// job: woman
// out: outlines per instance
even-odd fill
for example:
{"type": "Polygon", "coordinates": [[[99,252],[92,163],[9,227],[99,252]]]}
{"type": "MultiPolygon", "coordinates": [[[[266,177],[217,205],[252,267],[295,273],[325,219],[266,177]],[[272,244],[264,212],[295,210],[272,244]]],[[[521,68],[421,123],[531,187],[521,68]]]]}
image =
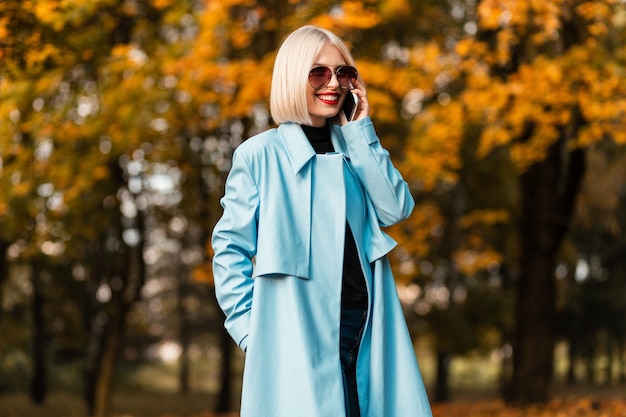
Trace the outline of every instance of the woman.
{"type": "Polygon", "coordinates": [[[225,326],[235,341],[246,352],[241,407],[241,417],[417,417],[432,415],[396,290],[387,255],[396,243],[379,228],[407,218],[415,205],[407,185],[382,147],[371,122],[366,90],[349,51],[336,34],[308,25],[288,35],[277,53],[272,81],[269,110],[278,127],[248,139],[235,151],[222,203],[224,211],[213,232],[213,270],[218,300],[226,316],[225,326]],[[348,122],[340,108],[350,90],[359,97],[355,120],[348,122]]]}

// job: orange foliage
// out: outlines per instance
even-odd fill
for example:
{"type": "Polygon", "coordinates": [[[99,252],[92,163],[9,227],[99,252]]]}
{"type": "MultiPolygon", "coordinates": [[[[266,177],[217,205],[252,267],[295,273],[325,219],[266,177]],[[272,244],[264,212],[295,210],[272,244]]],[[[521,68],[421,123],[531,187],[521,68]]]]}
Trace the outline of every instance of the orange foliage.
{"type": "MultiPolygon", "coordinates": [[[[428,256],[433,235],[444,226],[446,221],[439,208],[435,203],[423,203],[417,205],[409,218],[400,224],[391,227],[388,231],[392,237],[398,241],[399,247],[395,253],[391,260],[394,264],[398,262],[402,263],[410,257],[417,259],[424,258],[428,256]]],[[[396,272],[395,277],[398,282],[410,283],[418,272],[412,269],[395,268],[396,272]]]]}
{"type": "Polygon", "coordinates": [[[533,32],[533,40],[539,43],[554,38],[561,25],[560,17],[565,1],[561,0],[484,0],[479,3],[477,10],[480,26],[488,30],[495,30],[509,27],[514,28],[515,33],[510,33],[511,39],[517,40],[518,35],[526,35],[533,32]]]}
{"type": "MultiPolygon", "coordinates": [[[[486,0],[478,3],[478,22],[481,29],[495,31],[494,43],[484,43],[472,36],[465,36],[456,43],[453,56],[457,59],[443,59],[447,55],[431,46],[415,48],[414,54],[419,52],[415,65],[425,72],[449,75],[454,80],[463,80],[464,87],[459,96],[463,109],[461,118],[453,112],[441,113],[441,125],[445,126],[449,137],[454,138],[463,134],[468,126],[480,126],[480,142],[477,152],[478,157],[484,157],[495,148],[511,145],[511,156],[522,170],[545,156],[546,149],[559,138],[564,130],[575,128],[581,115],[584,122],[579,130],[570,130],[569,146],[588,146],[606,137],[613,137],[618,144],[626,141],[626,120],[623,116],[625,110],[626,84],[621,62],[624,52],[611,53],[604,45],[610,37],[618,35],[619,19],[610,20],[619,6],[616,1],[586,2],[574,7],[561,0],[486,0]],[[540,49],[548,51],[547,45],[559,41],[562,22],[568,20],[571,13],[577,13],[587,21],[590,36],[584,42],[570,47],[559,54],[539,53],[540,49]],[[503,76],[495,69],[499,66],[510,67],[514,50],[517,54],[519,69],[503,76]],[[517,141],[527,134],[531,135],[521,143],[517,141]]],[[[437,125],[428,122],[432,115],[425,111],[414,125],[417,131],[434,140],[441,137],[437,125]]],[[[423,152],[418,147],[415,154],[423,152]]]]}
{"type": "Polygon", "coordinates": [[[459,158],[458,149],[463,138],[462,131],[453,127],[462,125],[464,117],[460,103],[452,102],[441,105],[434,105],[425,110],[414,122],[414,135],[407,147],[404,160],[400,165],[403,172],[411,178],[419,179],[425,191],[431,190],[439,181],[454,183],[457,181],[457,171],[461,163],[459,158]]]}
{"type": "Polygon", "coordinates": [[[389,19],[398,16],[402,16],[411,12],[409,3],[408,5],[408,0],[384,0],[380,2],[380,11],[382,19],[389,19]]]}
{"type": "Polygon", "coordinates": [[[496,210],[475,210],[463,216],[459,221],[459,226],[464,229],[476,226],[482,224],[489,225],[507,223],[509,220],[509,213],[503,209],[498,209],[496,210]]]}
{"type": "Polygon", "coordinates": [[[193,281],[201,283],[212,284],[214,283],[212,268],[210,261],[206,261],[199,264],[195,265],[192,271],[191,276],[193,281]]]}
{"type": "Polygon", "coordinates": [[[503,258],[502,254],[492,248],[486,246],[482,239],[478,239],[480,243],[479,245],[477,241],[472,247],[461,247],[453,252],[452,257],[455,267],[463,274],[467,276],[474,276],[477,272],[487,270],[490,266],[502,264],[503,258]]]}
{"type": "MultiPolygon", "coordinates": [[[[477,3],[478,32],[481,36],[463,34],[449,51],[436,42],[418,43],[411,48],[410,63],[413,75],[410,81],[418,81],[425,105],[412,121],[411,137],[406,146],[400,169],[420,192],[428,192],[441,185],[448,189],[459,180],[457,174],[462,162],[459,152],[466,140],[478,139],[475,156],[483,159],[499,148],[508,148],[507,154],[521,173],[533,164],[544,159],[550,146],[562,139],[568,149],[591,146],[609,137],[618,143],[626,143],[626,77],[623,70],[626,50],[617,39],[624,40],[624,5],[612,0],[585,2],[575,5],[564,0],[484,0],[477,3]],[[584,35],[572,33],[571,21],[577,13],[584,35]],[[569,44],[576,35],[581,35],[579,42],[569,44]]],[[[471,233],[457,247],[454,255],[456,267],[469,274],[499,259],[499,254],[471,233]]],[[[424,255],[421,246],[414,254],[419,257],[424,255]]]]}
{"type": "Polygon", "coordinates": [[[164,9],[170,6],[174,3],[174,0],[152,0],[152,5],[157,9],[164,9]]]}
{"type": "MultiPolygon", "coordinates": [[[[286,2],[280,12],[250,0],[204,0],[202,10],[171,0],[150,0],[149,5],[163,15],[163,22],[141,21],[142,10],[133,2],[120,3],[98,0],[16,0],[0,3],[1,58],[11,72],[11,78],[0,77],[0,130],[3,158],[15,157],[17,168],[4,166],[2,198],[13,193],[31,202],[42,181],[51,183],[69,205],[108,181],[108,162],[149,144],[154,154],[177,160],[177,141],[190,135],[211,136],[231,120],[248,119],[257,107],[267,108],[275,44],[283,35],[306,22],[326,27],[350,39],[356,52],[369,46],[359,44],[360,34],[369,34],[411,11],[415,4],[406,0],[286,2]],[[120,15],[135,22],[137,33],[129,33],[131,40],[99,49],[102,39],[111,40],[120,15]],[[37,145],[50,140],[55,148],[50,159],[33,162],[33,150],[16,138],[27,136],[37,145]],[[74,117],[82,94],[96,96],[98,109],[84,117],[74,117]],[[166,42],[146,35],[174,28],[180,32],[166,42]],[[260,53],[257,47],[267,30],[276,31],[260,53]],[[77,76],[71,75],[87,67],[98,67],[96,74],[77,76]],[[97,147],[103,137],[111,144],[107,155],[97,147]],[[163,77],[173,77],[175,87],[162,87],[163,77]],[[93,85],[94,92],[82,92],[83,85],[93,85]],[[165,102],[167,110],[156,111],[165,102]],[[181,35],[187,28],[193,35],[181,35]],[[17,173],[10,179],[9,169],[17,173]]],[[[456,183],[462,162],[458,149],[471,134],[478,138],[477,157],[485,157],[495,148],[509,147],[511,156],[521,169],[544,157],[546,149],[566,132],[574,132],[568,139],[567,147],[590,146],[607,137],[626,144],[626,86],[623,69],[623,2],[616,0],[572,2],[564,0],[484,0],[477,3],[478,33],[494,32],[488,43],[468,32],[448,32],[445,44],[418,33],[402,48],[408,52],[402,62],[378,60],[370,54],[356,63],[366,82],[374,120],[380,126],[391,127],[380,133],[385,145],[403,152],[397,164],[414,189],[423,192],[456,183]],[[588,32],[585,42],[559,49],[565,22],[575,14],[588,32]],[[415,107],[408,113],[404,101],[412,97],[415,107]],[[576,130],[577,118],[585,122],[576,130]]],[[[419,256],[426,254],[431,229],[442,222],[440,213],[428,205],[418,207],[406,226],[412,236],[401,243],[419,256]]],[[[494,259],[487,246],[469,244],[458,249],[466,260],[468,250],[486,250],[486,259],[494,259]]],[[[408,26],[399,33],[414,30],[408,26]]]]}
{"type": "Polygon", "coordinates": [[[338,8],[332,9],[330,13],[323,14],[311,20],[311,24],[317,25],[328,29],[341,32],[347,28],[352,28],[365,29],[373,27],[380,21],[380,17],[375,9],[371,5],[367,5],[368,2],[349,0],[344,0],[338,8]]]}

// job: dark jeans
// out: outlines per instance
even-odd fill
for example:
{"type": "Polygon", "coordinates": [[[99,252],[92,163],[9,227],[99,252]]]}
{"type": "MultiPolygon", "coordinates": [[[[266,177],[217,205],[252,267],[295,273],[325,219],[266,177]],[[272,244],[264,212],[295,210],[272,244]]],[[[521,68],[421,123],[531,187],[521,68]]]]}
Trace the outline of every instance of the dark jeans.
{"type": "Polygon", "coordinates": [[[340,356],[343,374],[344,393],[345,399],[346,417],[360,417],[360,412],[358,398],[356,375],[356,365],[360,342],[366,317],[366,311],[359,309],[355,310],[349,309],[342,309],[341,314],[340,339],[340,356]]]}

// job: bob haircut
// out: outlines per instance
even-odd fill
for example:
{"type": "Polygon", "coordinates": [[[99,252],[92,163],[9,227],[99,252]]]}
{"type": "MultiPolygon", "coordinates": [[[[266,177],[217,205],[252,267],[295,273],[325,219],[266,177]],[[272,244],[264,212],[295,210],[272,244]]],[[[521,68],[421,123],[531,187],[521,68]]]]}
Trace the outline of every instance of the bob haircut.
{"type": "Polygon", "coordinates": [[[275,123],[279,124],[289,122],[307,125],[311,125],[312,121],[308,113],[307,98],[308,76],[314,62],[323,47],[328,44],[335,46],[343,57],[347,65],[355,66],[353,57],[344,42],[335,34],[327,30],[313,26],[303,26],[287,36],[278,50],[274,65],[270,95],[270,113],[275,123]]]}

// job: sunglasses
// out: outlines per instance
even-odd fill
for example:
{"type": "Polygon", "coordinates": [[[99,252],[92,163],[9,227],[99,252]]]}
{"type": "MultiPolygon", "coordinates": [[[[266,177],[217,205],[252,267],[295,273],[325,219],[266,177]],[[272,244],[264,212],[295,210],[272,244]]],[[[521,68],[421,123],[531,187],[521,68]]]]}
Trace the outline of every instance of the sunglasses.
{"type": "Polygon", "coordinates": [[[309,75],[309,84],[316,90],[326,87],[331,81],[334,72],[341,87],[347,89],[351,87],[351,79],[356,79],[358,75],[356,68],[349,66],[339,66],[333,71],[330,67],[320,66],[321,67],[316,67],[310,70],[309,75]]]}

